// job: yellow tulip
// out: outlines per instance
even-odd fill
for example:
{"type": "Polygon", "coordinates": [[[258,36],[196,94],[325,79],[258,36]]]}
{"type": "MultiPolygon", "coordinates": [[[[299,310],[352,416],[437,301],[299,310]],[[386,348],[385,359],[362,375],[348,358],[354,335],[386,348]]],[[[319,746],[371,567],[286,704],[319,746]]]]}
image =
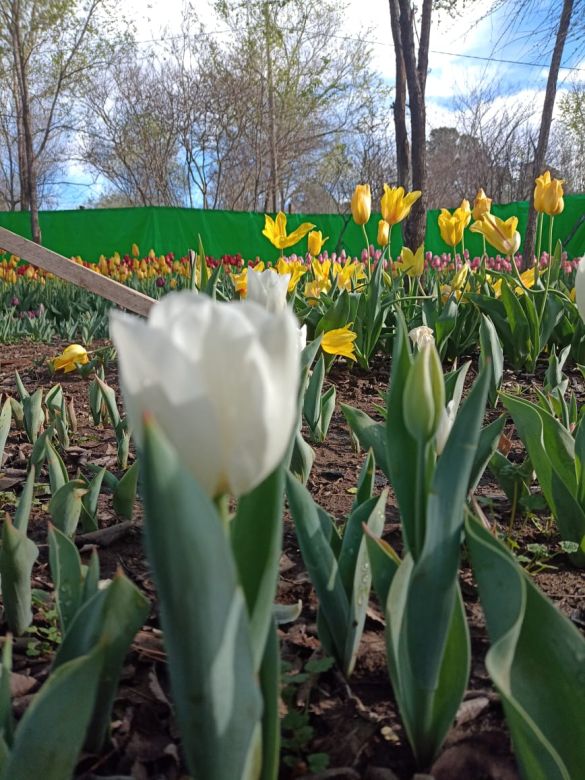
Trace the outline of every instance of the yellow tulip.
{"type": "Polygon", "coordinates": [[[454,247],[461,242],[466,224],[465,219],[467,218],[457,208],[452,215],[447,209],[441,209],[441,213],[438,218],[438,224],[441,237],[445,243],[452,247],[454,247]]]}
{"type": "Polygon", "coordinates": [[[133,243],[131,249],[131,253],[134,258],[138,258],[140,253],[138,245],[135,243],[133,243]]]}
{"type": "Polygon", "coordinates": [[[290,247],[297,243],[310,231],[316,226],[310,223],[303,223],[290,234],[286,233],[287,216],[282,212],[278,212],[275,221],[269,215],[265,215],[265,226],[262,233],[274,246],[280,250],[290,247]]]}
{"type": "Polygon", "coordinates": [[[408,247],[402,247],[401,260],[397,265],[397,266],[408,275],[412,277],[416,277],[422,275],[424,268],[424,245],[421,245],[414,254],[408,247]]]}
{"type": "Polygon", "coordinates": [[[352,322],[342,328],[334,329],[328,331],[323,334],[321,342],[321,349],[325,352],[329,354],[342,356],[355,361],[355,340],[358,336],[350,330],[352,322]]]}
{"type": "Polygon", "coordinates": [[[387,246],[389,241],[389,232],[390,226],[385,220],[381,219],[378,224],[377,243],[382,247],[387,246]]]}
{"type": "MultiPolygon", "coordinates": [[[[304,295],[307,300],[308,305],[313,306],[317,305],[317,300],[320,296],[322,292],[327,291],[327,285],[318,280],[314,280],[314,281],[306,283],[304,289],[304,295]]],[[[330,282],[328,282],[330,288],[330,282]]]]}
{"type": "Polygon", "coordinates": [[[517,230],[518,218],[514,216],[509,218],[505,221],[489,213],[485,213],[481,220],[474,222],[470,229],[473,232],[484,235],[488,243],[503,254],[512,256],[518,251],[521,241],[520,233],[517,230]]]}
{"type": "Polygon", "coordinates": [[[550,171],[545,171],[542,175],[537,177],[535,181],[536,185],[534,189],[534,207],[536,210],[553,217],[561,213],[565,207],[565,202],[563,198],[563,179],[551,179],[550,171]]]}
{"type": "Polygon", "coordinates": [[[405,219],[409,214],[413,204],[422,196],[421,191],[416,191],[406,194],[403,187],[391,188],[386,184],[384,184],[384,194],[381,199],[381,211],[383,219],[391,226],[397,224],[405,219]]]}
{"type": "MultiPolygon", "coordinates": [[[[514,289],[515,294],[519,296],[524,294],[524,287],[531,288],[536,284],[536,266],[531,267],[533,268],[528,269],[521,274],[520,277],[523,287],[518,285],[514,289]]],[[[501,297],[502,278],[498,278],[492,286],[496,298],[501,297]]]]}
{"type": "Polygon", "coordinates": [[[555,179],[551,179],[550,171],[547,171],[535,179],[534,201],[535,209],[550,216],[555,216],[559,214],[564,210],[563,187],[563,180],[555,179]]]}
{"type": "Polygon", "coordinates": [[[89,357],[87,352],[83,346],[76,344],[72,344],[65,348],[62,354],[52,360],[52,366],[55,371],[61,370],[65,373],[69,373],[75,371],[79,365],[84,365],[89,363],[89,357]]]}
{"type": "Polygon", "coordinates": [[[281,257],[276,264],[276,269],[279,274],[284,275],[289,274],[290,278],[288,286],[288,292],[293,292],[301,278],[307,271],[307,269],[300,261],[288,261],[281,257]]]}
{"type": "Polygon", "coordinates": [[[346,290],[351,292],[354,287],[355,283],[366,277],[361,263],[353,263],[347,262],[344,266],[336,262],[333,266],[333,275],[336,280],[337,288],[340,290],[346,290]]]}
{"type": "Polygon", "coordinates": [[[463,199],[460,205],[454,212],[454,216],[460,219],[464,223],[464,227],[468,226],[471,220],[472,212],[471,214],[470,204],[467,199],[463,199]]]}
{"type": "Polygon", "coordinates": [[[469,271],[469,265],[465,262],[460,269],[453,277],[451,281],[451,286],[453,290],[461,290],[465,284],[469,271]]]}
{"type": "Polygon", "coordinates": [[[331,267],[331,261],[332,260],[328,259],[324,261],[312,260],[311,266],[315,279],[323,284],[330,284],[329,275],[331,267]]]}
{"type": "Polygon", "coordinates": [[[328,236],[323,239],[321,231],[311,231],[308,235],[308,251],[310,255],[314,256],[318,256],[321,252],[324,243],[328,240],[328,236]]]}
{"type": "Polygon", "coordinates": [[[354,222],[359,225],[364,225],[369,221],[371,212],[371,192],[369,184],[357,184],[351,199],[351,211],[354,222]]]}
{"type": "Polygon", "coordinates": [[[490,212],[492,201],[492,199],[487,197],[482,187],[480,189],[475,198],[472,212],[473,220],[480,220],[484,214],[490,212]]]}

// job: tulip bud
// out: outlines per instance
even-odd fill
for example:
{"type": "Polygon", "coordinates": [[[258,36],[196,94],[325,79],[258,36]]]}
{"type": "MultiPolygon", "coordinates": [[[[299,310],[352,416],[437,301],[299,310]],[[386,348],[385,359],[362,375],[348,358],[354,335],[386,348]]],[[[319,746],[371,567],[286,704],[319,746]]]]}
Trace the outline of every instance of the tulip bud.
{"type": "Polygon", "coordinates": [[[435,434],[439,427],[443,410],[445,405],[445,395],[443,375],[440,359],[434,343],[427,343],[419,351],[415,357],[404,387],[403,412],[405,425],[410,434],[421,444],[428,442],[435,434]]]}
{"type": "Polygon", "coordinates": [[[324,238],[322,236],[322,231],[311,231],[308,235],[308,250],[309,254],[315,257],[319,255],[325,242],[328,240],[328,237],[324,238]]]}
{"type": "Polygon", "coordinates": [[[389,236],[389,224],[385,220],[381,219],[378,224],[377,243],[382,247],[388,246],[389,236]]]}
{"type": "Polygon", "coordinates": [[[543,198],[543,209],[546,214],[550,216],[555,216],[561,213],[564,209],[564,203],[562,181],[557,179],[553,179],[549,188],[545,190],[543,198]]]}
{"type": "Polygon", "coordinates": [[[534,202],[535,209],[539,212],[554,216],[560,214],[564,208],[563,189],[562,185],[564,181],[557,179],[551,179],[550,171],[546,171],[540,176],[535,179],[534,202]]]}
{"type": "Polygon", "coordinates": [[[424,345],[435,342],[433,329],[423,325],[418,327],[411,329],[408,334],[413,346],[416,346],[420,350],[424,345]]]}
{"type": "Polygon", "coordinates": [[[440,422],[436,435],[436,454],[440,455],[443,451],[452,428],[455,420],[456,412],[453,399],[452,399],[442,411],[440,422]]]}
{"type": "Polygon", "coordinates": [[[480,189],[475,197],[472,215],[474,220],[480,220],[484,214],[490,212],[492,199],[487,197],[482,187],[480,189]]]}
{"type": "Polygon", "coordinates": [[[468,226],[471,220],[471,216],[472,214],[469,201],[467,199],[463,199],[459,207],[455,210],[454,215],[464,224],[464,228],[468,226]]]}
{"type": "Polygon", "coordinates": [[[351,209],[354,222],[359,225],[364,225],[369,221],[371,210],[371,192],[369,184],[358,184],[355,188],[351,201],[351,209]]]}

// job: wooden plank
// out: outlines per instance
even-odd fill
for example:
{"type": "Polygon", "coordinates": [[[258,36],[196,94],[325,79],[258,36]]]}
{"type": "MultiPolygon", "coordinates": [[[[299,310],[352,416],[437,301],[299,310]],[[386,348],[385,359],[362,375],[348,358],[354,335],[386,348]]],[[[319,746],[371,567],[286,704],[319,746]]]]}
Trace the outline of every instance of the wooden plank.
{"type": "Polygon", "coordinates": [[[0,246],[6,250],[26,261],[60,278],[107,299],[122,308],[127,309],[143,316],[147,316],[155,299],[76,263],[59,254],[37,244],[0,226],[0,246]]]}

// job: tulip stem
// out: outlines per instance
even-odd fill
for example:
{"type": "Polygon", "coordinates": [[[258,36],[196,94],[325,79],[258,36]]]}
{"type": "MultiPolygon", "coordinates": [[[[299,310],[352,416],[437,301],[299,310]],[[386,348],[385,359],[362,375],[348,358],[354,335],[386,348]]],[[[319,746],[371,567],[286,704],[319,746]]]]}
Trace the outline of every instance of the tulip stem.
{"type": "Polygon", "coordinates": [[[542,239],[543,223],[544,220],[542,212],[538,212],[537,219],[537,244],[536,261],[535,280],[535,284],[538,280],[540,268],[541,250],[542,239]]]}
{"type": "Polygon", "coordinates": [[[546,279],[543,299],[540,311],[539,322],[542,322],[549,290],[551,270],[552,260],[552,246],[553,234],[554,216],[551,214],[549,225],[549,249],[548,264],[546,274],[546,279]]]}
{"type": "Polygon", "coordinates": [[[371,280],[371,266],[370,259],[369,240],[367,234],[366,225],[362,223],[362,228],[366,244],[367,260],[368,276],[371,280]]]}
{"type": "Polygon", "coordinates": [[[393,225],[391,224],[389,225],[388,234],[388,245],[387,243],[388,250],[388,254],[389,260],[392,260],[391,237],[392,239],[392,229],[393,225]]]}
{"type": "Polygon", "coordinates": [[[423,548],[425,533],[425,516],[427,489],[427,456],[428,442],[422,443],[419,441],[417,447],[417,463],[415,489],[416,487],[415,497],[414,532],[413,537],[414,549],[410,551],[415,561],[419,558],[423,548]]]}

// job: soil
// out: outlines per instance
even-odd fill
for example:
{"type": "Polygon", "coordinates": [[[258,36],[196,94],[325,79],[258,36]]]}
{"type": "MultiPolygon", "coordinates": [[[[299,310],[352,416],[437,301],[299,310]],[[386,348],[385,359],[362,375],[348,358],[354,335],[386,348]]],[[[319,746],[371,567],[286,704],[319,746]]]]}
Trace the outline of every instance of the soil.
{"type": "MultiPolygon", "coordinates": [[[[372,596],[355,672],[348,681],[332,666],[297,683],[294,675],[323,657],[316,631],[316,598],[302,562],[293,526],[286,516],[278,602],[292,604],[302,600],[301,617],[280,630],[282,656],[286,663],[282,704],[283,726],[293,725],[290,713],[297,711],[296,728],[285,728],[280,777],[284,780],[295,778],[339,778],[345,780],[409,780],[417,771],[397,711],[386,667],[383,611],[372,596]]],[[[164,646],[157,619],[156,596],[141,545],[141,506],[137,504],[132,522],[121,525],[111,503],[111,494],[102,493],[98,514],[100,529],[117,529],[81,544],[82,558],[98,545],[102,578],[109,578],[120,567],[144,592],[152,603],[150,619],[136,637],[124,667],[115,704],[110,745],[102,755],[82,755],[76,778],[119,776],[167,780],[186,777],[167,681],[164,646]]],[[[483,618],[471,572],[462,564],[461,580],[472,640],[472,669],[468,690],[455,723],[435,764],[426,770],[437,780],[512,780],[519,777],[501,707],[483,664],[488,645],[483,618]]],[[[389,358],[381,355],[368,373],[344,364],[335,364],[328,377],[337,389],[337,408],[324,444],[313,445],[317,456],[308,485],[315,500],[340,521],[348,514],[364,453],[356,452],[338,403],[351,404],[379,418],[376,406],[388,384],[389,358]]],[[[77,375],[50,376],[46,360],[66,346],[22,343],[3,347],[0,356],[0,393],[16,396],[15,370],[29,389],[61,383],[67,398],[73,400],[78,424],[65,459],[71,477],[88,463],[97,463],[116,473],[116,444],[112,428],[96,429],[89,414],[87,380],[77,375]]],[[[585,575],[572,567],[560,551],[553,524],[545,510],[517,518],[510,530],[511,504],[487,471],[478,487],[478,499],[495,532],[505,533],[522,553],[530,543],[541,543],[557,555],[533,574],[539,586],[582,631],[585,627],[585,575]]],[[[45,610],[36,608],[32,631],[15,640],[12,689],[15,715],[20,717],[49,673],[56,642],[45,610]]],[[[30,451],[25,436],[12,430],[0,479],[0,513],[12,513],[21,488],[30,451]]],[[[52,592],[47,556],[48,495],[37,494],[28,533],[41,549],[33,575],[35,589],[52,592]]],[[[399,552],[401,548],[399,514],[390,494],[384,535],[399,552]]],[[[522,448],[510,424],[505,430],[515,457],[520,457],[522,448]]],[[[506,384],[528,386],[535,378],[507,374],[506,384]]],[[[106,369],[106,382],[118,389],[116,364],[111,362],[106,369]]],[[[582,399],[584,386],[579,374],[570,374],[571,385],[582,399]]],[[[379,491],[388,483],[379,471],[375,483],[379,491]]]]}

